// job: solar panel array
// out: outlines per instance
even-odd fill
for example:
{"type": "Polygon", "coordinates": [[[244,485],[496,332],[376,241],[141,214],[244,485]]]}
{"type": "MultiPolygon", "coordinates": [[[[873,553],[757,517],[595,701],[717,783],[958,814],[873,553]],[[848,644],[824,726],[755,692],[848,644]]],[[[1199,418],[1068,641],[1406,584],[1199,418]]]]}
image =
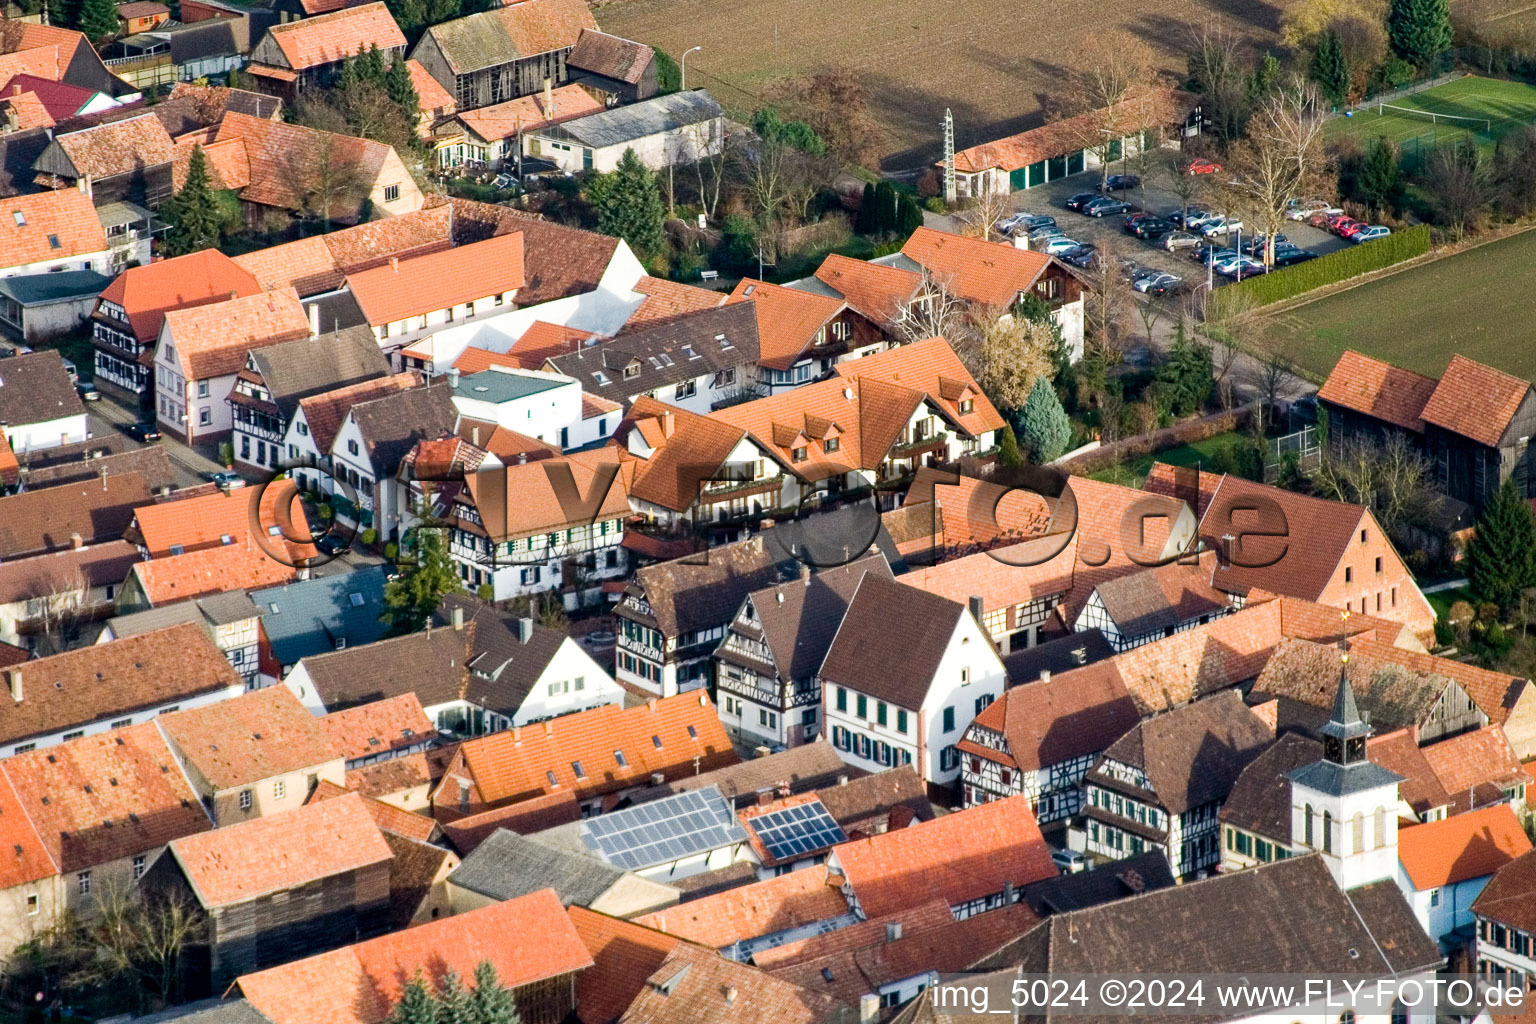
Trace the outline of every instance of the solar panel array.
{"type": "Polygon", "coordinates": [[[818,799],[805,803],[755,816],[750,819],[751,826],[774,861],[784,861],[820,851],[846,841],[847,836],[818,799]]]}
{"type": "Polygon", "coordinates": [[[676,860],[747,840],[746,831],[735,818],[730,806],[715,787],[706,787],[586,820],[582,823],[581,834],[583,842],[614,866],[628,870],[637,870],[676,860]]]}

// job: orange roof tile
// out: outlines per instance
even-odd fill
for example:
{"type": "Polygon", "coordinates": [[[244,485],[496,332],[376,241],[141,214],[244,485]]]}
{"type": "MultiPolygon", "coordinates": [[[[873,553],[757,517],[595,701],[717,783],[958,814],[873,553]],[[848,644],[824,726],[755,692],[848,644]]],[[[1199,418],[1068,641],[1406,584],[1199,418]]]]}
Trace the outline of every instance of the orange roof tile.
{"type": "MultiPolygon", "coordinates": [[[[350,176],[372,185],[394,149],[390,145],[367,139],[325,132],[295,124],[227,112],[219,123],[215,145],[231,139],[243,140],[249,167],[249,183],[239,194],[244,201],[296,211],[305,210],[304,182],[327,172],[334,178],[340,168],[350,176]]],[[[357,218],[366,196],[359,188],[331,197],[331,219],[346,222],[357,218]]],[[[296,28],[318,19],[288,23],[296,28]]],[[[332,17],[351,13],[346,11],[321,17],[332,17]]]]}
{"type": "Polygon", "coordinates": [[[346,274],[387,263],[391,257],[418,255],[450,247],[453,205],[444,204],[262,249],[236,257],[234,262],[252,273],[264,288],[293,287],[304,297],[341,287],[346,274]]]}
{"type": "Polygon", "coordinates": [[[578,350],[597,335],[592,332],[543,321],[534,321],[512,345],[507,354],[521,360],[527,366],[537,369],[541,368],[544,361],[552,357],[578,350]]]}
{"type": "Polygon", "coordinates": [[[1004,420],[981,389],[947,340],[941,337],[933,337],[835,365],[838,375],[845,378],[874,379],[922,391],[951,424],[973,437],[1003,427],[1004,420]],[[971,412],[961,412],[962,401],[972,401],[971,412]]]}
{"type": "MultiPolygon", "coordinates": [[[[542,359],[524,359],[511,353],[497,353],[469,345],[453,364],[453,368],[459,370],[462,376],[480,372],[492,366],[503,366],[515,369],[539,369],[543,363],[542,359]]],[[[408,356],[415,354],[409,348],[403,353],[408,356]]]]}
{"type": "Polygon", "coordinates": [[[0,434],[0,483],[7,485],[14,485],[19,478],[20,466],[4,434],[0,434]]]}
{"type": "Polygon", "coordinates": [[[637,924],[717,950],[741,941],[840,916],[848,912],[847,903],[839,888],[841,880],[835,875],[830,877],[824,868],[816,867],[793,872],[683,903],[633,919],[637,924]]]}
{"type": "Polygon", "coordinates": [[[964,237],[920,226],[902,247],[902,253],[929,272],[936,282],[956,297],[988,307],[1005,307],[1013,304],[1020,293],[1029,290],[1054,260],[1041,252],[1018,249],[1011,245],[964,237]]]}
{"type": "Polygon", "coordinates": [[[1531,389],[1529,382],[1456,354],[1451,359],[1422,412],[1423,420],[1486,445],[1496,447],[1531,389]]]}
{"type": "Polygon", "coordinates": [[[347,284],[369,323],[376,327],[496,294],[515,291],[524,284],[522,234],[513,233],[405,260],[392,260],[387,264],[347,275],[347,284]]]}
{"type": "Polygon", "coordinates": [[[249,297],[260,293],[261,289],[251,274],[217,249],[207,249],[192,254],[153,261],[149,264],[130,268],[119,274],[101,294],[101,300],[124,308],[136,339],[151,343],[157,338],[166,311],[224,301],[234,297],[249,297]]]}
{"type": "Polygon", "coordinates": [[[347,795],[172,841],[169,848],[203,907],[210,909],[235,904],[315,883],[393,859],[391,852],[358,795],[347,795]]]}
{"type": "Polygon", "coordinates": [[[1398,834],[1398,858],[1416,890],[1421,891],[1491,875],[1504,865],[1532,849],[1532,845],[1513,810],[1507,803],[1493,806],[1400,830],[1398,834]]]}
{"type": "Polygon", "coordinates": [[[183,755],[216,790],[223,791],[332,762],[341,756],[330,747],[325,727],[286,686],[271,686],[213,705],[160,715],[160,726],[183,755]]]}
{"type": "Polygon", "coordinates": [[[13,52],[0,54],[0,80],[8,80],[18,74],[28,74],[54,81],[60,80],[74,47],[64,47],[50,43],[45,45],[20,46],[13,52]]]}
{"type": "Polygon", "coordinates": [[[354,57],[375,45],[382,51],[405,46],[406,40],[384,3],[377,2],[273,26],[267,30],[282,52],[289,70],[301,70],[354,57]]]}
{"type": "Polygon", "coordinates": [[[237,373],[244,365],[250,349],[308,336],[311,332],[308,317],[296,293],[290,289],[280,292],[267,292],[205,305],[169,310],[163,316],[180,368],[188,380],[200,380],[237,373]]]}
{"type": "Polygon", "coordinates": [[[360,793],[365,796],[378,799],[422,786],[429,787],[432,780],[430,767],[425,752],[417,752],[346,771],[346,788],[360,793]]]}
{"type": "Polygon", "coordinates": [[[648,1024],[819,1024],[848,1016],[848,1008],[839,1006],[831,997],[799,987],[746,964],[684,944],[676,947],[644,986],[623,1019],[648,1024]]]}
{"type": "Polygon", "coordinates": [[[524,836],[581,820],[581,804],[574,794],[567,792],[552,792],[543,796],[521,801],[442,824],[445,837],[461,855],[466,856],[497,830],[504,828],[524,836]]]}
{"type": "Polygon", "coordinates": [[[62,189],[0,199],[0,266],[11,267],[44,261],[64,259],[107,251],[105,233],[97,217],[90,197],[74,189],[62,189]]]}
{"type": "Polygon", "coordinates": [[[898,577],[900,582],[963,604],[972,596],[982,598],[984,612],[991,612],[1052,595],[1063,595],[1071,589],[1074,565],[1078,553],[1074,534],[1069,537],[1046,537],[944,561],[934,566],[918,567],[898,577]]]}
{"type": "Polygon", "coordinates": [[[772,369],[786,370],[806,355],[820,337],[823,342],[827,338],[822,332],[830,321],[846,308],[842,300],[812,292],[745,278],[737,284],[726,300],[728,304],[747,301],[754,302],[758,328],[761,365],[772,369]]]}
{"type": "Polygon", "coordinates": [[[598,25],[584,0],[521,0],[501,8],[495,12],[509,39],[521,55],[530,56],[574,45],[583,29],[596,30],[598,25]]]}
{"type": "MultiPolygon", "coordinates": [[[[931,534],[933,546],[948,559],[1050,535],[1058,535],[1057,545],[1064,545],[1060,535],[1072,530],[1074,551],[1076,532],[1071,524],[1056,519],[1069,513],[1058,501],[1027,490],[926,467],[918,468],[901,508],[913,510],[911,528],[931,534]]],[[[1039,557],[1047,553],[1037,547],[1028,552],[1039,557]]]]}
{"type": "Polygon", "coordinates": [[[587,392],[582,392],[582,419],[588,419],[623,410],[621,404],[587,392]]]}
{"type": "Polygon", "coordinates": [[[250,164],[243,139],[231,138],[216,142],[205,142],[203,137],[208,133],[200,132],[195,135],[178,139],[176,156],[173,168],[173,186],[178,191],[184,186],[194,152],[200,147],[203,151],[211,187],[216,190],[237,190],[245,188],[250,182],[250,164]]]}
{"type": "Polygon", "coordinates": [[[1139,723],[1140,714],[1123,680],[1114,673],[1099,672],[1078,674],[1069,672],[1038,681],[1019,680],[977,716],[958,747],[965,753],[990,759],[1027,771],[1035,771],[1079,757],[1097,755],[1139,723]],[[1001,735],[1008,746],[1004,752],[981,742],[975,733],[984,730],[1001,735]]]}
{"type": "Polygon", "coordinates": [[[419,110],[428,113],[439,111],[450,110],[456,105],[453,98],[419,61],[412,59],[407,61],[407,68],[410,73],[412,85],[417,95],[419,110]]]}
{"type": "Polygon", "coordinates": [[[435,730],[415,693],[411,692],[343,710],[329,713],[321,719],[332,749],[339,755],[351,760],[379,756],[393,750],[420,744],[434,736],[435,730]]]}
{"type": "Polygon", "coordinates": [[[717,307],[725,301],[725,294],[711,290],[647,275],[641,278],[634,286],[634,291],[645,296],[640,305],[630,316],[620,334],[626,331],[660,326],[688,313],[717,307]]]}
{"type": "Polygon", "coordinates": [[[36,92],[28,91],[0,96],[0,116],[4,117],[9,125],[14,120],[13,130],[23,130],[33,128],[54,128],[55,121],[36,92]]]}
{"type": "Polygon", "coordinates": [[[84,737],[42,750],[17,755],[0,762],[0,767],[12,785],[21,807],[35,825],[52,860],[62,872],[73,872],[156,849],[177,838],[205,831],[213,826],[153,721],[84,737]]]}
{"type": "Polygon", "coordinates": [[[1447,808],[1453,803],[1426,760],[1412,732],[1406,728],[1388,733],[1369,737],[1367,743],[1367,756],[1369,760],[1401,776],[1403,780],[1398,787],[1399,798],[1408,804],[1415,814],[1421,816],[1435,808],[1447,808]]]}
{"type": "Polygon", "coordinates": [[[364,382],[300,400],[300,407],[314,442],[322,453],[328,453],[338,430],[353,405],[417,386],[423,382],[421,376],[414,372],[405,372],[388,377],[364,382]]]}
{"type": "Polygon", "coordinates": [[[39,833],[22,806],[19,796],[6,775],[0,771],[0,847],[13,851],[13,855],[0,859],[0,888],[8,889],[58,874],[60,870],[39,833]]]}
{"type": "Polygon", "coordinates": [[[878,325],[888,326],[898,319],[901,312],[922,288],[922,275],[914,271],[858,260],[835,253],[827,256],[815,273],[815,278],[841,294],[848,306],[878,325]]]}
{"type": "Polygon", "coordinates": [[[583,970],[594,962],[553,890],[547,889],[243,977],[236,982],[245,998],[274,1024],[384,1024],[406,983],[419,971],[434,974],[451,969],[470,982],[480,961],[490,961],[504,987],[514,988],[583,970]]]}
{"type": "Polygon", "coordinates": [[[1414,432],[1423,432],[1422,413],[1436,386],[1435,380],[1347,349],[1339,358],[1317,395],[1319,399],[1362,413],[1414,432]]]}
{"type": "Polygon", "coordinates": [[[297,570],[274,559],[257,544],[248,541],[240,544],[224,545],[137,563],[132,568],[141,589],[151,606],[157,607],[174,602],[238,590],[253,590],[288,582],[297,577],[297,570]]]}
{"type": "Polygon", "coordinates": [[[617,434],[622,438],[630,430],[638,430],[654,449],[648,458],[639,463],[629,489],[632,497],[669,510],[680,511],[689,509],[698,498],[700,485],[712,477],[746,435],[745,429],[711,416],[701,416],[641,395],[632,405],[617,434]]]}
{"type": "Polygon", "coordinates": [[[151,112],[127,119],[100,124],[78,131],[56,136],[54,144],[62,150],[75,170],[77,177],[90,177],[97,180],[174,162],[177,149],[160,120],[151,112]]]}
{"type": "MultiPolygon", "coordinates": [[[[1042,160],[1063,156],[1084,149],[1084,136],[1094,136],[1106,122],[1105,111],[1098,110],[1051,123],[999,140],[961,150],[955,154],[955,168],[962,173],[975,173],[994,168],[1010,171],[1027,167],[1042,160]]],[[[1122,108],[1115,121],[1125,126],[1125,134],[1132,134],[1150,126],[1168,126],[1180,122],[1187,116],[1195,101],[1189,94],[1169,89],[1155,89],[1122,101],[1122,108]]]]}
{"type": "Polygon", "coordinates": [[[1490,670],[1459,660],[1437,657],[1421,651],[1410,650],[1395,645],[1389,640],[1372,635],[1354,638],[1349,643],[1350,650],[1370,658],[1387,661],[1416,671],[1433,673],[1454,680],[1489,718],[1491,723],[1503,725],[1510,715],[1513,700],[1527,684],[1519,678],[1490,670]]]}
{"type": "Polygon", "coordinates": [[[422,842],[432,842],[439,830],[438,822],[426,815],[413,813],[368,795],[361,790],[350,786],[344,788],[325,780],[320,780],[306,803],[312,804],[350,795],[360,797],[366,810],[380,831],[422,842]]]}
{"type": "Polygon", "coordinates": [[[478,511],[479,529],[497,543],[586,525],[603,520],[627,517],[630,506],[621,476],[617,474],[618,452],[610,448],[597,451],[601,459],[560,457],[481,470],[467,478],[467,492],[478,511]],[[557,466],[567,467],[579,494],[584,496],[580,508],[568,508],[563,489],[557,490],[557,466]],[[594,488],[602,488],[606,485],[601,494],[593,493],[594,488]]]}
{"type": "Polygon", "coordinates": [[[1015,888],[1058,875],[1026,797],[1017,796],[977,806],[923,823],[834,847],[828,867],[843,872],[866,918],[890,914],[914,902],[914,894],[945,899],[952,906],[1003,891],[1010,882],[1015,888]]]}
{"type": "Polygon", "coordinates": [[[257,547],[292,560],[315,556],[319,552],[308,542],[310,535],[296,484],[285,479],[263,488],[243,488],[139,507],[135,512],[134,526],[151,559],[254,540],[257,547]],[[281,537],[270,536],[272,526],[281,527],[281,537]]]}
{"type": "Polygon", "coordinates": [[[520,132],[526,132],[602,111],[606,107],[580,86],[571,84],[554,89],[551,96],[552,104],[547,110],[543,94],[538,93],[476,109],[459,112],[457,120],[484,142],[492,142],[512,137],[520,132]]]}
{"type": "Polygon", "coordinates": [[[594,967],[577,978],[577,1010],[584,1024],[611,1024],[621,1016],[669,954],[682,940],[632,922],[608,916],[573,904],[566,910],[569,918],[594,961],[594,967]]]}
{"type": "Polygon", "coordinates": [[[1461,813],[1478,805],[1503,800],[1503,789],[1525,784],[1528,777],[1501,726],[1494,724],[1477,730],[1427,744],[1421,747],[1424,756],[1453,803],[1454,813],[1461,813]]]}

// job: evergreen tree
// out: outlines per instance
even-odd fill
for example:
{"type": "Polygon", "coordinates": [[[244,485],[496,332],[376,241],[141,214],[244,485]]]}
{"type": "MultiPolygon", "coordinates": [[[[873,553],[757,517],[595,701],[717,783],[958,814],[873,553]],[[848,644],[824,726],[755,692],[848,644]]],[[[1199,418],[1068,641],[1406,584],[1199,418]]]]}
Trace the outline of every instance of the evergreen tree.
{"type": "Polygon", "coordinates": [[[998,462],[1005,467],[1015,467],[1023,464],[1023,458],[1019,448],[1017,440],[1011,425],[1005,422],[999,433],[999,443],[998,462]]]}
{"type": "Polygon", "coordinates": [[[399,576],[386,584],[384,595],[386,609],[382,618],[390,625],[392,634],[400,635],[421,629],[438,607],[443,595],[460,591],[463,587],[458,573],[446,550],[442,530],[428,528],[415,531],[415,562],[405,566],[399,576]]]}
{"type": "Polygon", "coordinates": [[[1314,50],[1311,71],[1312,77],[1325,97],[1336,106],[1344,102],[1349,89],[1350,77],[1348,64],[1342,43],[1336,31],[1331,26],[1322,33],[1314,50]]]}
{"type": "Polygon", "coordinates": [[[1035,462],[1042,464],[1051,462],[1066,452],[1072,438],[1071,423],[1060,402],[1050,381],[1042,376],[1036,380],[1023,407],[1016,412],[1017,433],[1035,462]]]}
{"type": "Polygon", "coordinates": [[[1267,51],[1255,64],[1247,82],[1248,96],[1255,102],[1261,101],[1271,93],[1279,79],[1280,69],[1279,59],[1267,51]]]}
{"type": "Polygon", "coordinates": [[[383,84],[389,96],[400,108],[410,122],[414,123],[419,110],[419,99],[412,80],[406,59],[402,53],[396,52],[390,65],[383,84]]]}
{"type": "Polygon", "coordinates": [[[371,44],[369,48],[354,59],[357,66],[358,78],[362,81],[381,87],[385,84],[386,66],[381,52],[376,44],[371,44]]]}
{"type": "Polygon", "coordinates": [[[81,0],[78,17],[79,21],[78,28],[93,44],[113,37],[118,33],[120,25],[115,0],[81,0]]]}
{"type": "Polygon", "coordinates": [[[1509,609],[1515,604],[1522,590],[1536,584],[1536,518],[1529,503],[1521,497],[1514,478],[1506,480],[1483,510],[1477,521],[1474,536],[1466,550],[1467,574],[1473,591],[1481,601],[1492,602],[1501,609],[1509,609]]]}
{"type": "Polygon", "coordinates": [[[615,171],[605,178],[598,202],[598,229],[602,234],[623,238],[644,263],[664,254],[666,246],[664,231],[665,211],[654,176],[640,161],[632,149],[626,149],[615,171]]]}
{"type": "Polygon", "coordinates": [[[876,192],[874,183],[866,182],[858,209],[855,218],[855,231],[862,235],[874,234],[876,227],[876,192]]]}
{"type": "Polygon", "coordinates": [[[882,180],[875,187],[875,212],[874,217],[875,233],[885,235],[893,233],[897,229],[896,193],[892,183],[882,180]]]}
{"type": "Polygon", "coordinates": [[[166,253],[171,256],[182,255],[216,246],[220,239],[222,218],[207,170],[206,157],[201,145],[195,145],[189,161],[184,187],[160,208],[159,215],[171,228],[166,237],[166,253]]]}
{"type": "Polygon", "coordinates": [[[1452,45],[1452,28],[1448,0],[1391,0],[1387,18],[1388,35],[1393,50],[1402,58],[1415,66],[1421,71],[1428,71],[1438,64],[1442,56],[1452,45]]]}
{"type": "Polygon", "coordinates": [[[437,1024],[438,1017],[436,1001],[428,988],[419,970],[414,977],[404,986],[400,999],[394,1007],[388,1019],[388,1024],[437,1024]]]}
{"type": "Polygon", "coordinates": [[[489,961],[481,961],[476,967],[474,974],[474,990],[472,995],[476,1024],[521,1024],[521,1019],[511,992],[501,985],[494,967],[489,961]]]}
{"type": "Polygon", "coordinates": [[[657,73],[657,88],[658,96],[677,92],[681,87],[681,72],[678,62],[673,58],[658,48],[653,48],[654,59],[657,73]]]}
{"type": "Polygon", "coordinates": [[[438,1017],[437,1024],[478,1024],[476,1010],[473,1000],[473,996],[457,972],[450,970],[444,975],[437,998],[438,1017]]]}
{"type": "Polygon", "coordinates": [[[1374,209],[1394,209],[1402,197],[1404,185],[1398,150],[1395,144],[1385,136],[1379,136],[1373,143],[1362,164],[1356,180],[1356,191],[1374,209]]]}
{"type": "Polygon", "coordinates": [[[1175,414],[1184,415],[1200,411],[1208,400],[1214,387],[1213,362],[1209,347],[1188,337],[1182,318],[1175,328],[1175,338],[1166,361],[1158,370],[1158,384],[1175,414]]]}
{"type": "Polygon", "coordinates": [[[385,0],[388,9],[402,31],[409,36],[415,31],[426,25],[427,10],[425,0],[385,0]]]}
{"type": "Polygon", "coordinates": [[[897,232],[904,237],[910,235],[923,225],[922,211],[913,197],[908,193],[901,191],[898,195],[897,214],[897,232]]]}

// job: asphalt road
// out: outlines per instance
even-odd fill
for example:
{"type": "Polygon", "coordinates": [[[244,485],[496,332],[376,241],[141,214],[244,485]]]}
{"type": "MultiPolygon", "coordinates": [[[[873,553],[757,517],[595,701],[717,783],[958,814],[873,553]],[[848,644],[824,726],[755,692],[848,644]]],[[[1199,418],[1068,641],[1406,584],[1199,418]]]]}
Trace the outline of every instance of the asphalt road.
{"type": "MultiPolygon", "coordinates": [[[[177,484],[181,487],[188,487],[207,482],[208,474],[224,469],[211,456],[217,452],[202,453],[168,435],[163,435],[162,440],[156,443],[166,451],[177,473],[177,484]]],[[[96,436],[121,435],[121,427],[134,423],[138,415],[104,395],[101,400],[87,404],[89,430],[96,436]]]]}

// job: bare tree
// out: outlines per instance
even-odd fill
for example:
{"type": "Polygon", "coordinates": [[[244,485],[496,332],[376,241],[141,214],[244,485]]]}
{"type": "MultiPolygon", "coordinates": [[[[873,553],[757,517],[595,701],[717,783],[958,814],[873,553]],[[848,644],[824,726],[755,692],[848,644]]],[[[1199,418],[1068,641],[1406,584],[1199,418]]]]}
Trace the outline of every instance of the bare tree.
{"type": "Polygon", "coordinates": [[[1121,361],[1124,353],[1124,325],[1132,293],[1121,269],[1114,243],[1106,239],[1101,245],[1086,273],[1087,289],[1084,295],[1085,345],[1086,351],[1112,365],[1121,361]]]}
{"type": "Polygon", "coordinates": [[[1229,141],[1241,136],[1248,111],[1247,81],[1250,59],[1244,36],[1222,19],[1203,19],[1192,28],[1187,44],[1189,53],[1188,64],[1190,86],[1204,97],[1204,115],[1219,137],[1229,141]]]}
{"type": "Polygon", "coordinates": [[[1066,86],[1072,116],[1062,122],[1079,145],[1096,156],[1101,166],[1101,182],[1107,181],[1112,160],[1123,139],[1155,125],[1158,119],[1147,94],[1154,81],[1154,61],[1147,47],[1137,43],[1123,43],[1102,48],[1090,65],[1084,68],[1066,86]]]}
{"type": "Polygon", "coordinates": [[[26,603],[26,616],[38,637],[52,640],[56,649],[63,649],[65,636],[78,620],[87,602],[90,587],[80,567],[69,569],[57,569],[35,579],[26,603]]]}
{"type": "Polygon", "coordinates": [[[164,1004],[181,1001],[182,957],[189,947],[206,940],[206,917],[190,897],[179,891],[142,892],[120,883],[104,885],[96,900],[97,916],[74,934],[74,941],[85,947],[83,956],[74,958],[78,965],[67,980],[72,986],[108,986],[133,992],[141,1011],[156,1003],[164,1004]]]}
{"type": "Polygon", "coordinates": [[[1054,336],[1050,326],[1016,316],[1006,309],[972,308],[970,318],[970,337],[956,347],[983,391],[999,409],[1017,409],[1023,406],[1037,380],[1042,376],[1049,376],[1053,367],[1054,336]]]}
{"type": "Polygon", "coordinates": [[[1324,456],[1312,478],[1313,486],[1321,496],[1337,501],[1366,505],[1389,534],[1400,535],[1405,527],[1423,528],[1432,525],[1443,499],[1433,486],[1430,462],[1408,441],[1405,433],[1394,431],[1381,443],[1359,436],[1346,440],[1338,457],[1324,456]]]}
{"type": "Polygon", "coordinates": [[[1275,235],[1285,223],[1285,213],[1291,202],[1325,185],[1325,162],[1321,138],[1327,110],[1313,85],[1296,77],[1271,95],[1249,119],[1247,137],[1230,149],[1226,169],[1231,174],[1224,188],[1238,205],[1245,208],[1265,230],[1264,263],[1273,264],[1275,235]]]}
{"type": "Polygon", "coordinates": [[[713,222],[716,218],[726,171],[728,145],[726,139],[715,139],[713,128],[709,128],[707,135],[701,135],[698,125],[684,129],[692,135],[696,155],[694,166],[699,197],[707,220],[713,222]]]}
{"type": "Polygon", "coordinates": [[[1215,342],[1211,345],[1213,377],[1217,391],[1223,410],[1230,411],[1234,406],[1235,369],[1242,352],[1232,343],[1215,342]]]}
{"type": "Polygon", "coordinates": [[[1205,176],[1188,174],[1184,168],[1188,159],[1179,150],[1165,153],[1158,167],[1158,176],[1163,187],[1179,200],[1181,217],[1204,195],[1207,187],[1205,176]]]}
{"type": "Polygon", "coordinates": [[[937,336],[959,341],[968,327],[968,315],[965,302],[955,295],[948,286],[948,281],[924,269],[918,297],[901,309],[892,326],[895,334],[904,340],[915,341],[937,336]]]}
{"type": "Polygon", "coordinates": [[[1171,312],[1170,303],[1164,298],[1149,293],[1142,298],[1130,300],[1142,324],[1144,336],[1149,350],[1154,348],[1154,332],[1157,324],[1171,312]]]}
{"type": "Polygon", "coordinates": [[[1264,426],[1281,396],[1297,384],[1300,380],[1290,346],[1282,342],[1274,341],[1264,347],[1251,372],[1253,383],[1261,399],[1258,427],[1264,426]]]}
{"type": "Polygon", "coordinates": [[[997,223],[1011,212],[1011,203],[1008,194],[990,187],[990,183],[978,194],[971,197],[967,209],[956,218],[961,222],[962,234],[990,241],[994,238],[1002,238],[996,227],[997,223]]]}
{"type": "Polygon", "coordinates": [[[1439,219],[1459,238],[1482,217],[1491,194],[1491,177],[1488,166],[1477,146],[1461,142],[1437,149],[1431,159],[1431,189],[1439,219]]]}
{"type": "Polygon", "coordinates": [[[278,185],[292,192],[302,214],[322,221],[328,231],[334,219],[350,220],[358,216],[371,188],[371,179],[361,163],[361,148],[354,139],[328,132],[318,132],[310,146],[292,146],[281,170],[284,180],[278,185]]]}

